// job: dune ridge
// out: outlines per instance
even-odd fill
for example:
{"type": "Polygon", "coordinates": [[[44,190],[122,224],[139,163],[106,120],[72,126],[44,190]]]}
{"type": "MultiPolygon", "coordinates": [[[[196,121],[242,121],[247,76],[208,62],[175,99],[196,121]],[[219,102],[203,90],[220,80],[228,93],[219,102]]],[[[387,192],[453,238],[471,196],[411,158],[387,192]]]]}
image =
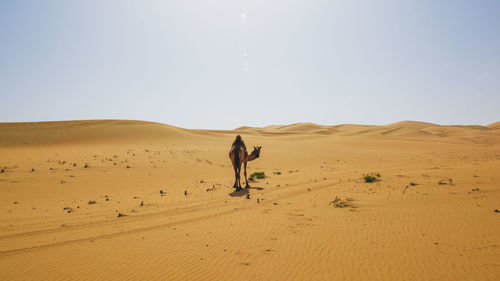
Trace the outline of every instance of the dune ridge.
{"type": "Polygon", "coordinates": [[[498,122],[497,122],[487,125],[487,127],[494,129],[500,129],[500,121],[498,122]]]}
{"type": "Polygon", "coordinates": [[[442,138],[454,137],[462,141],[497,143],[500,139],[500,122],[494,123],[487,126],[473,125],[440,125],[429,123],[413,121],[405,121],[384,125],[360,125],[352,124],[330,125],[320,125],[312,123],[298,123],[287,125],[272,125],[260,128],[256,127],[243,126],[232,130],[201,130],[185,129],[169,125],[147,121],[125,120],[84,120],[78,121],[29,122],[21,123],[0,123],[0,146],[6,146],[83,143],[117,142],[129,142],[135,140],[145,139],[149,140],[187,138],[192,134],[212,133],[216,134],[229,134],[238,133],[258,135],[293,135],[300,134],[346,136],[393,137],[414,138],[431,137],[442,138]]]}
{"type": "Polygon", "coordinates": [[[78,143],[126,142],[141,139],[150,139],[178,137],[185,136],[188,132],[187,130],[172,126],[154,122],[130,120],[82,120],[80,121],[64,121],[42,122],[8,123],[0,123],[0,146],[15,145],[71,144],[78,143]]]}
{"type": "Polygon", "coordinates": [[[237,131],[262,134],[263,135],[306,134],[311,134],[341,136],[358,136],[381,137],[391,137],[413,139],[433,138],[436,140],[446,141],[446,138],[453,138],[453,141],[465,141],[477,143],[498,143],[500,140],[500,127],[499,122],[487,126],[475,125],[441,125],[430,123],[414,121],[403,121],[385,125],[362,125],[352,124],[330,125],[320,125],[312,123],[299,123],[288,125],[273,125],[260,128],[256,127],[241,127],[234,130],[237,131]]]}

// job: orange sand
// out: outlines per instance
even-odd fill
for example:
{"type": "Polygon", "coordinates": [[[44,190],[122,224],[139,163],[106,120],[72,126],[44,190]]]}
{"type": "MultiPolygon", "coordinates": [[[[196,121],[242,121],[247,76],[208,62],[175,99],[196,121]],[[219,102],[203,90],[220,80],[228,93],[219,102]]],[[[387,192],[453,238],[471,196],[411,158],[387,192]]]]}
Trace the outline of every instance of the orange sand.
{"type": "Polygon", "coordinates": [[[401,122],[384,126],[343,125],[323,126],[309,123],[259,128],[242,127],[232,131],[188,130],[156,123],[112,120],[32,123],[0,123],[0,191],[0,280],[500,280],[500,214],[493,211],[500,208],[500,123],[483,126],[444,126],[415,122],[401,122]],[[264,171],[268,178],[253,182],[250,190],[234,192],[232,167],[227,154],[235,134],[241,134],[249,148],[262,144],[261,158],[249,163],[249,172],[264,171]],[[375,183],[364,183],[363,174],[381,174],[375,183]]]}

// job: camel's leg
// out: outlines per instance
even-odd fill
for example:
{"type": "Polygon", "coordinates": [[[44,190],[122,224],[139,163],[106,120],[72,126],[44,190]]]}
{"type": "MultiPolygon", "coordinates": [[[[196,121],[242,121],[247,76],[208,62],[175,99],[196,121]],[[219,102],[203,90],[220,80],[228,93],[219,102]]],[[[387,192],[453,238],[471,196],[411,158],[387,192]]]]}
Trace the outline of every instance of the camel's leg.
{"type": "Polygon", "coordinates": [[[242,189],[241,186],[240,174],[241,170],[241,162],[237,170],[237,181],[238,183],[237,190],[241,190],[242,189]]]}
{"type": "Polygon", "coordinates": [[[244,173],[246,184],[246,188],[250,188],[250,185],[248,184],[247,173],[246,166],[247,168],[247,162],[244,162],[244,173]]]}
{"type": "Polygon", "coordinates": [[[238,170],[236,166],[237,165],[234,165],[235,177],[235,181],[233,186],[234,188],[238,188],[238,170]]]}

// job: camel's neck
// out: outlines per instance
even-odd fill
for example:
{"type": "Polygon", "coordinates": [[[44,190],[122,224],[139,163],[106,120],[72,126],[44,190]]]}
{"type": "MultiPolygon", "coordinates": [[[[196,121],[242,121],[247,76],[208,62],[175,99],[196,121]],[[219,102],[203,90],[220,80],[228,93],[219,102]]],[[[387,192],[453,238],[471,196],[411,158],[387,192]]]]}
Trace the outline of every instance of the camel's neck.
{"type": "Polygon", "coordinates": [[[251,161],[257,159],[255,158],[259,158],[254,154],[253,153],[249,155],[247,159],[247,161],[251,161]]]}

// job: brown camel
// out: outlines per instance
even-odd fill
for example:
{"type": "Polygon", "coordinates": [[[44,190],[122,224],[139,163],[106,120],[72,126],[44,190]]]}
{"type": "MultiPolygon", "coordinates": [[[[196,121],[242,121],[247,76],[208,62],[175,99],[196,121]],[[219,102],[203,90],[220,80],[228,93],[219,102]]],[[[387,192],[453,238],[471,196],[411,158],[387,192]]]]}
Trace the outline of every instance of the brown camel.
{"type": "Polygon", "coordinates": [[[240,135],[237,135],[232,145],[231,149],[229,153],[229,157],[231,160],[234,168],[235,174],[235,181],[234,186],[237,190],[241,190],[240,176],[241,166],[242,162],[244,165],[244,174],[246,182],[246,188],[250,187],[248,183],[247,174],[246,170],[247,162],[259,158],[260,154],[261,146],[257,147],[254,147],[254,149],[250,155],[248,153],[245,145],[240,135]]]}

